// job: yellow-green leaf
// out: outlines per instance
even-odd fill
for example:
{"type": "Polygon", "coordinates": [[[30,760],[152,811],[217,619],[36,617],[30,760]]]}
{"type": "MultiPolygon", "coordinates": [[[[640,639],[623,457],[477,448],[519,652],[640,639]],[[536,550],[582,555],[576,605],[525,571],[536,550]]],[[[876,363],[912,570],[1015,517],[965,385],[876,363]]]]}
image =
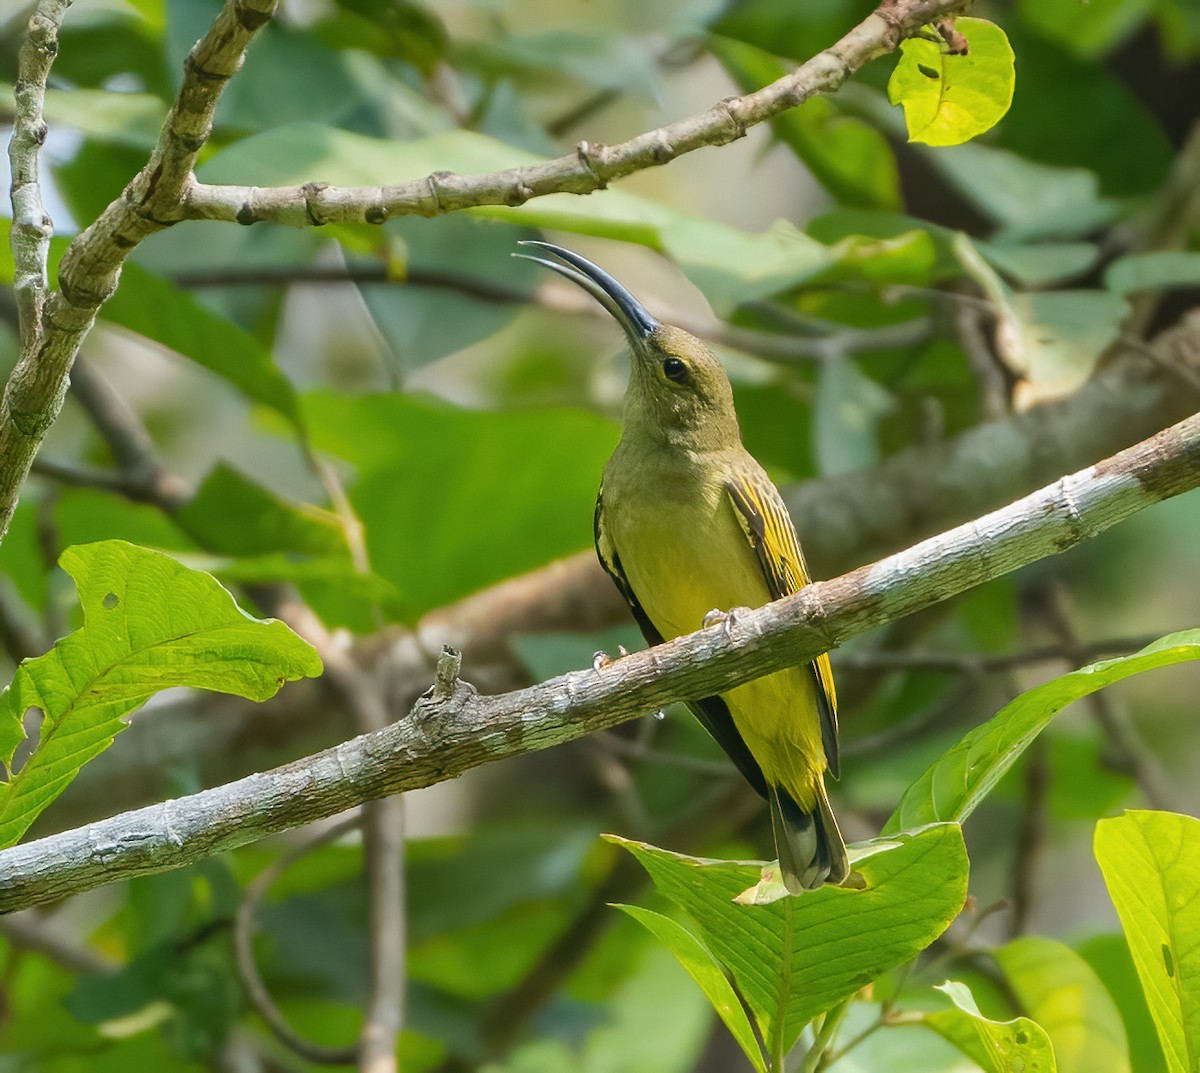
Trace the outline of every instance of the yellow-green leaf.
{"type": "Polygon", "coordinates": [[[981,1013],[969,988],[961,982],[949,981],[937,987],[953,1001],[954,1007],[925,1015],[923,1022],[960,1050],[986,1073],[1010,1073],[1019,1067],[1025,1073],[1055,1073],[1055,1057],[1047,1033],[1034,1021],[1024,1016],[1002,1022],[989,1019],[981,1013]]]}
{"type": "Polygon", "coordinates": [[[1195,937],[1200,934],[1200,819],[1166,812],[1126,811],[1122,816],[1098,821],[1094,842],[1095,854],[1123,927],[1146,999],[1156,1026],[1170,1073],[1194,1073],[1200,1066],[1200,946],[1195,937]]]}
{"type": "Polygon", "coordinates": [[[83,764],[105,750],[125,725],[125,718],[160,690],[183,685],[234,694],[259,701],[271,698],[286,681],[321,674],[321,662],[314,650],[280,621],[260,621],[245,613],[212,576],[186,567],[166,555],[114,539],[66,549],[59,562],[76,582],[85,623],[44,655],[21,662],[12,683],[0,694],[0,756],[9,778],[0,785],[0,848],[16,843],[38,814],[66,788],[83,764]],[[15,752],[25,739],[24,716],[32,707],[44,713],[37,741],[23,763],[14,771],[15,752]]]}
{"type": "Polygon", "coordinates": [[[1014,55],[1004,31],[987,20],[963,17],[955,20],[955,28],[965,39],[970,50],[964,55],[949,55],[945,43],[921,37],[908,39],[901,43],[901,56],[888,84],[890,102],[903,106],[910,141],[937,146],[959,145],[991,128],[1005,115],[1011,104],[1015,82],[1014,55]]]}

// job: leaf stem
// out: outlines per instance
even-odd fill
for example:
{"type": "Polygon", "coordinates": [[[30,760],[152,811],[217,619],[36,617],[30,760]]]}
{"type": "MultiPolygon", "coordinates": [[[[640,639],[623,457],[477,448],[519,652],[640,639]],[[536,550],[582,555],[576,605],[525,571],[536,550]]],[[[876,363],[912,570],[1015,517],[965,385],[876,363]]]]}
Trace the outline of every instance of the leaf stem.
{"type": "Polygon", "coordinates": [[[823,1020],[812,1045],[805,1056],[801,1068],[801,1073],[815,1073],[825,1065],[823,1059],[852,1004],[854,999],[853,994],[825,1013],[823,1020]]]}

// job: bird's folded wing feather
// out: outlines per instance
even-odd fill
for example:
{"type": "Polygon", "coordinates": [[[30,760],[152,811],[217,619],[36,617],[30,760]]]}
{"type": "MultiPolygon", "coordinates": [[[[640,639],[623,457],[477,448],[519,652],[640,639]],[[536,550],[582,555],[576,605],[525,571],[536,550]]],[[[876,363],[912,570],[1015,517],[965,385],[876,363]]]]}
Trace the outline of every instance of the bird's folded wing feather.
{"type": "MultiPolygon", "coordinates": [[[[795,529],[777,489],[761,471],[756,472],[747,468],[734,473],[727,483],[728,492],[743,530],[753,549],[772,598],[778,599],[796,592],[810,581],[795,529]]],[[[823,745],[830,772],[836,779],[840,772],[836,696],[828,654],[823,654],[808,666],[815,679],[823,745]]]]}
{"type": "MultiPolygon", "coordinates": [[[[688,706],[700,723],[725,751],[743,776],[762,797],[767,797],[766,783],[760,767],[738,732],[728,707],[722,699],[716,696],[689,702],[688,706]]],[[[599,561],[627,603],[647,643],[652,646],[663,643],[664,639],[645,611],[622,569],[620,557],[610,538],[604,522],[603,491],[602,486],[596,502],[594,518],[594,541],[599,561]]]]}

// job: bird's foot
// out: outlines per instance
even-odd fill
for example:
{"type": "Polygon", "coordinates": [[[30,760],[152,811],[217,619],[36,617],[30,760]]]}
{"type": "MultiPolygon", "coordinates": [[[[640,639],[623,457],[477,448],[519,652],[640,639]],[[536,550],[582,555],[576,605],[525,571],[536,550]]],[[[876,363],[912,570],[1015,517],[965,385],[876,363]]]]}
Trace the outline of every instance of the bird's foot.
{"type": "MultiPolygon", "coordinates": [[[[592,666],[594,670],[598,671],[612,664],[616,661],[602,650],[594,652],[592,666]]],[[[622,645],[618,645],[618,658],[628,655],[626,648],[622,645]]]]}
{"type": "Polygon", "coordinates": [[[720,624],[724,624],[725,632],[728,636],[739,618],[751,610],[747,607],[735,607],[725,611],[714,608],[705,614],[702,624],[705,628],[720,624]]]}

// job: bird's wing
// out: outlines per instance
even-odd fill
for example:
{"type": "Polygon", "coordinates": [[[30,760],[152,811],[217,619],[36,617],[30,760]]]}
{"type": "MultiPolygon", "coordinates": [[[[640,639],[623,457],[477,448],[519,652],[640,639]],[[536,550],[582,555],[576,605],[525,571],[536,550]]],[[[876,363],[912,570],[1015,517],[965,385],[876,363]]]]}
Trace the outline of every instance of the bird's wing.
{"type": "MultiPolygon", "coordinates": [[[[737,470],[726,486],[743,530],[753,549],[772,598],[778,599],[796,592],[810,581],[795,529],[777,489],[761,470],[744,467],[737,470]]],[[[824,653],[808,666],[815,680],[823,746],[830,772],[836,779],[840,772],[836,697],[829,657],[824,653]]]]}
{"type": "MultiPolygon", "coordinates": [[[[760,767],[738,732],[729,709],[722,699],[716,696],[688,702],[688,707],[700,723],[725,751],[743,776],[760,795],[767,798],[767,787],[760,767]]],[[[652,646],[663,643],[664,639],[644,610],[624,572],[619,555],[605,526],[602,485],[597,498],[594,516],[594,541],[600,563],[627,603],[647,643],[652,646]]]]}

